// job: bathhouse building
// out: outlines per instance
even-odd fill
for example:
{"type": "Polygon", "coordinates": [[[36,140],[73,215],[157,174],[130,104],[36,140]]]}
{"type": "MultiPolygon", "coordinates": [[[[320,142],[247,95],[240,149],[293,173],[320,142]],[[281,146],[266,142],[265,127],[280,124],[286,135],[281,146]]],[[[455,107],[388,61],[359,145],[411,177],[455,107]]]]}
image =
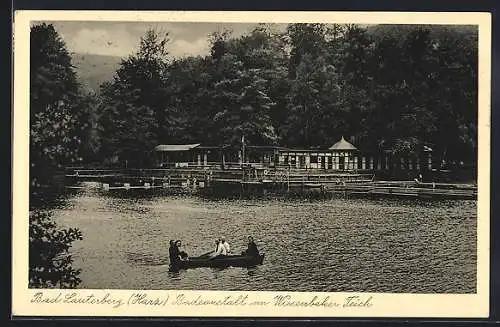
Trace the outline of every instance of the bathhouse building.
{"type": "Polygon", "coordinates": [[[155,148],[157,155],[158,165],[162,167],[202,167],[221,166],[225,168],[241,167],[242,164],[248,164],[260,167],[299,169],[313,169],[331,171],[382,171],[405,170],[413,171],[424,170],[431,170],[433,165],[431,148],[427,146],[423,147],[418,155],[412,156],[396,156],[387,151],[377,152],[360,150],[342,136],[338,141],[328,147],[308,148],[291,148],[276,146],[270,146],[248,145],[239,149],[216,146],[204,146],[200,144],[189,144],[175,145],[171,144],[159,145],[155,148]]]}

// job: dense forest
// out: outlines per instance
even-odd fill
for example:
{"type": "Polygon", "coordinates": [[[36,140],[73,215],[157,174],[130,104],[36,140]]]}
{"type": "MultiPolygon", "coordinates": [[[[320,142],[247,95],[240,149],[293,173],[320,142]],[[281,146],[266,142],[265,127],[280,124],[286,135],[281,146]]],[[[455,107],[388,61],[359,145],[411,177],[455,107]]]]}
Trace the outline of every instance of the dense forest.
{"type": "MultiPolygon", "coordinates": [[[[58,54],[50,60],[60,57],[57,63],[39,61],[41,45],[32,48],[32,64],[37,66],[32,79],[32,115],[69,114],[78,126],[75,139],[80,145],[75,147],[72,140],[63,138],[72,150],[80,149],[79,160],[85,162],[102,162],[113,158],[133,164],[147,164],[152,149],[159,143],[199,142],[211,145],[231,145],[239,148],[243,135],[247,144],[309,147],[331,145],[343,135],[362,149],[373,151],[389,150],[394,153],[413,154],[424,145],[431,146],[440,161],[451,163],[474,161],[476,152],[477,100],[477,30],[473,27],[379,25],[367,27],[352,25],[290,24],[283,33],[274,31],[271,26],[261,24],[244,36],[234,37],[227,31],[210,34],[211,53],[207,56],[170,58],[168,34],[149,29],[140,40],[139,50],[121,61],[113,80],[102,84],[99,93],[89,95],[79,94],[70,56],[58,54]],[[52,97],[59,98],[58,92],[66,92],[67,108],[56,103],[39,91],[39,81],[46,78],[56,85],[49,86],[52,97]],[[53,108],[44,111],[39,108],[53,108]]],[[[46,43],[45,48],[54,47],[54,40],[45,40],[43,34],[53,30],[53,37],[64,49],[64,44],[51,25],[39,25],[32,28],[32,45],[46,43]]],[[[61,132],[71,132],[64,127],[61,132]]]]}
{"type": "Polygon", "coordinates": [[[169,55],[169,35],[149,29],[139,41],[139,50],[122,59],[112,80],[102,84],[99,92],[91,93],[80,83],[65,43],[51,24],[39,24],[31,27],[30,66],[30,287],[74,287],[79,283],[78,272],[71,267],[72,260],[68,250],[72,242],[83,237],[76,229],[60,230],[50,218],[50,212],[38,210],[46,204],[46,187],[63,166],[88,163],[109,164],[116,160],[139,166],[151,163],[152,149],[159,143],[199,142],[204,144],[240,147],[243,135],[247,145],[278,145],[294,147],[308,147],[330,145],[342,136],[349,138],[359,149],[413,155],[424,145],[431,146],[440,162],[451,164],[475,162],[477,147],[477,78],[478,68],[477,29],[470,27],[376,25],[368,27],[352,25],[292,24],[279,33],[263,23],[245,35],[236,37],[227,30],[209,35],[211,50],[206,56],[173,58],[169,55]]]}

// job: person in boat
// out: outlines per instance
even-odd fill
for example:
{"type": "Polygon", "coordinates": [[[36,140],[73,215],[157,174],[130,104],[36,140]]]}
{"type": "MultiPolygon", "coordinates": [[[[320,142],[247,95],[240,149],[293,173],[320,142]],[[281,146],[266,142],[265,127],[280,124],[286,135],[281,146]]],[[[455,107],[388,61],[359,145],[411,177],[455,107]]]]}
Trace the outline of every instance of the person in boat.
{"type": "Polygon", "coordinates": [[[230,251],[230,246],[228,242],[226,240],[224,236],[222,236],[221,239],[221,246],[225,247],[226,251],[226,254],[228,254],[232,251],[230,251]]]}
{"type": "Polygon", "coordinates": [[[216,243],[216,248],[215,252],[211,255],[211,258],[214,258],[222,256],[226,256],[227,254],[227,252],[225,246],[223,246],[221,241],[222,240],[218,239],[214,242],[216,243]]]}
{"type": "Polygon", "coordinates": [[[260,254],[256,244],[255,243],[252,236],[249,236],[248,239],[248,248],[241,254],[254,257],[258,257],[260,254]]]}
{"type": "Polygon", "coordinates": [[[178,239],[175,243],[175,247],[177,250],[178,259],[183,261],[188,259],[188,257],[187,253],[181,250],[182,242],[179,240],[178,239]]]}
{"type": "Polygon", "coordinates": [[[169,255],[170,262],[171,266],[176,266],[180,260],[180,252],[175,241],[174,240],[170,240],[169,255]]]}
{"type": "Polygon", "coordinates": [[[215,257],[217,252],[219,251],[220,241],[220,239],[215,239],[215,249],[211,254],[210,252],[210,257],[215,257]]]}
{"type": "Polygon", "coordinates": [[[175,244],[174,245],[174,240],[170,240],[169,243],[170,247],[169,245],[169,257],[172,264],[173,252],[174,248],[175,244]]]}

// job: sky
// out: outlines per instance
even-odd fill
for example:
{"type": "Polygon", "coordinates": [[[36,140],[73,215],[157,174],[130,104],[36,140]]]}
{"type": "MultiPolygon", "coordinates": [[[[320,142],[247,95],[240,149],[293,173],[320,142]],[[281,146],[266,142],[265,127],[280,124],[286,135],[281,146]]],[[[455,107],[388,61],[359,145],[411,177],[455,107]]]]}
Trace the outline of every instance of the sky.
{"type": "MultiPolygon", "coordinates": [[[[94,54],[124,57],[134,53],[137,49],[140,39],[149,27],[160,31],[169,33],[170,42],[168,48],[171,56],[178,57],[204,55],[209,53],[208,35],[213,32],[229,29],[233,31],[232,35],[237,36],[244,34],[252,30],[258,24],[242,23],[208,23],[174,22],[170,23],[130,22],[55,21],[57,22],[45,22],[53,25],[65,42],[70,53],[94,54]]],[[[276,30],[284,30],[285,24],[273,24],[272,28],[276,30]]]]}

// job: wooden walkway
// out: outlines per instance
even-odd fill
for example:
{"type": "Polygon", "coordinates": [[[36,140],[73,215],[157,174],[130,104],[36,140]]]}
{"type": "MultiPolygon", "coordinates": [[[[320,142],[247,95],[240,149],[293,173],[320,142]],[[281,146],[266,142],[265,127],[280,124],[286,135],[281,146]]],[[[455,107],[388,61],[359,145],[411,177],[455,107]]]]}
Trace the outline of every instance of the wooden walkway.
{"type": "Polygon", "coordinates": [[[375,181],[373,174],[364,174],[340,172],[327,172],[319,170],[298,170],[268,169],[255,170],[251,173],[238,169],[223,170],[219,169],[196,169],[176,168],[174,169],[131,169],[127,170],[97,169],[74,169],[67,172],[66,177],[69,182],[67,189],[81,189],[85,187],[77,185],[82,181],[98,182],[100,189],[104,191],[153,190],[162,190],[191,193],[202,190],[204,194],[223,192],[266,194],[268,191],[281,193],[296,192],[312,192],[350,194],[373,196],[394,196],[410,198],[446,198],[477,199],[477,186],[468,184],[420,183],[413,181],[375,181]]]}

